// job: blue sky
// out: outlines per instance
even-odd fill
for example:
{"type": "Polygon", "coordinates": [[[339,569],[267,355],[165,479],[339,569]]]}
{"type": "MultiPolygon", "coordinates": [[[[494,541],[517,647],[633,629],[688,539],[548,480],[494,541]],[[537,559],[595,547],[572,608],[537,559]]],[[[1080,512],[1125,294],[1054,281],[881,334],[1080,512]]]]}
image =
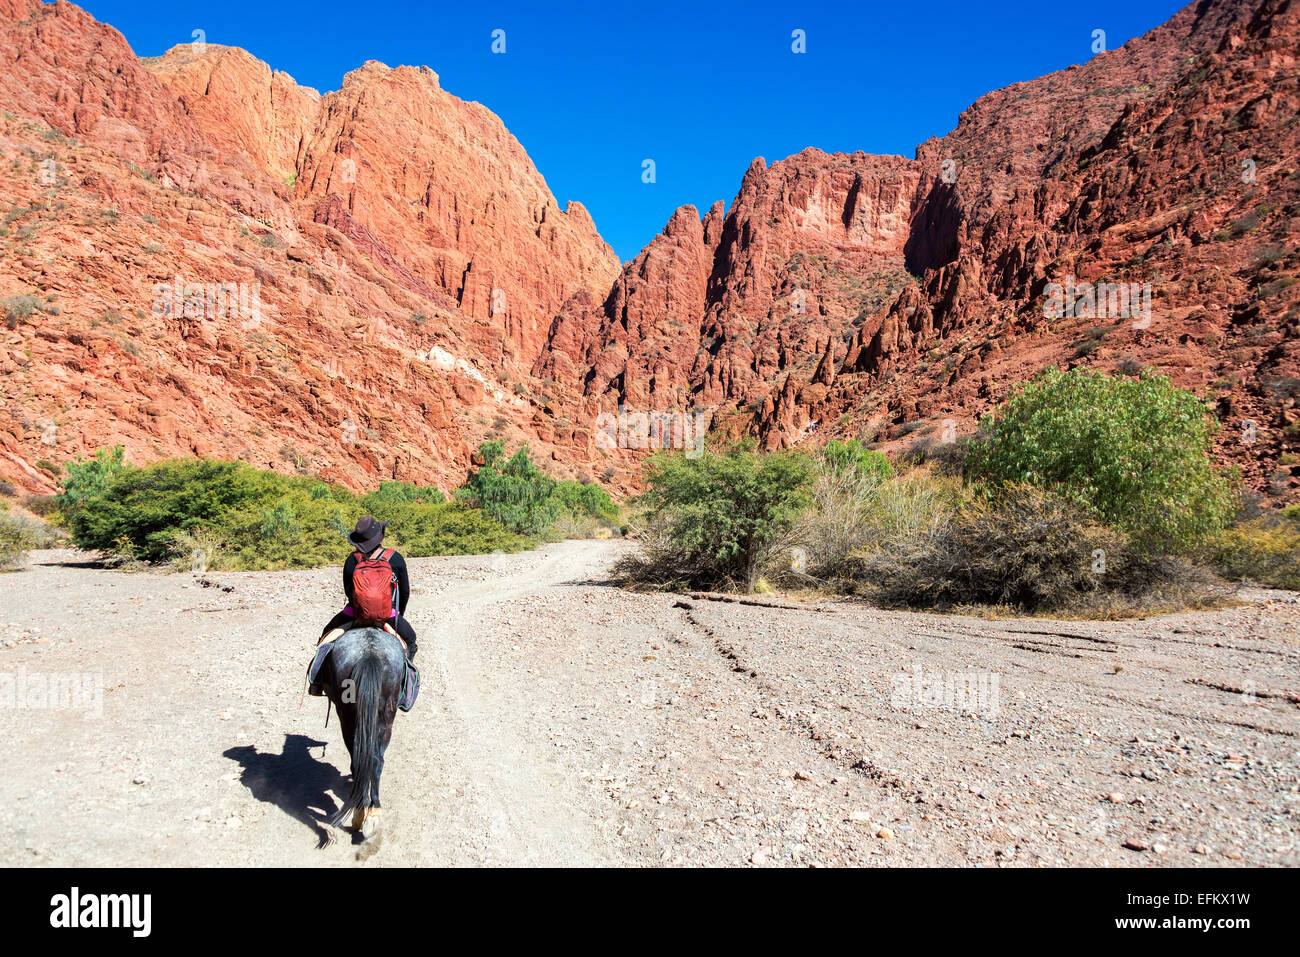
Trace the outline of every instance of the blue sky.
{"type": "Polygon", "coordinates": [[[208,42],[239,46],[323,93],[338,88],[343,75],[366,60],[430,66],[452,94],[489,106],[522,143],[561,203],[576,198],[589,208],[600,231],[625,262],[662,229],[675,207],[691,202],[703,211],[718,198],[729,205],[753,156],[773,161],[807,148],[912,155],[918,142],[951,131],[961,110],[984,92],[1090,59],[1093,30],[1103,28],[1110,49],[1170,18],[1183,4],[1177,0],[1111,0],[986,4],[937,0],[922,3],[706,2],[567,5],[556,2],[407,4],[382,0],[296,4],[228,0],[218,3],[80,0],[93,15],[121,30],[139,56],[157,55],[204,29],[208,42]],[[505,30],[506,53],[492,54],[492,31],[505,30]],[[806,53],[791,52],[795,29],[806,31],[806,53]],[[644,159],[655,160],[655,183],[641,181],[644,159]]]}

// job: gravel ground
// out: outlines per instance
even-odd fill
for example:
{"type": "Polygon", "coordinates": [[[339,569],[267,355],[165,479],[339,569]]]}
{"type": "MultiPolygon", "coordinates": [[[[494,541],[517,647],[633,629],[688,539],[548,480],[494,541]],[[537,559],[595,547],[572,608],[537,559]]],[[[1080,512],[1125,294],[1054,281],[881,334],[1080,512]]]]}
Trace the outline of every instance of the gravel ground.
{"type": "Polygon", "coordinates": [[[301,700],[303,671],[319,628],[339,604],[337,570],[188,574],[120,573],[89,567],[75,552],[37,552],[29,569],[0,577],[0,688],[26,688],[24,701],[0,700],[6,771],[0,778],[0,863],[7,865],[604,865],[1296,865],[1300,771],[1300,595],[1249,591],[1244,607],[1120,623],[998,620],[881,611],[853,603],[632,594],[603,584],[619,542],[567,542],[520,555],[411,560],[411,619],[420,635],[421,699],[410,714],[399,715],[383,778],[384,823],[378,837],[359,845],[343,834],[330,843],[321,821],[346,792],[347,753],[321,699],[301,700]],[[30,690],[56,674],[103,688],[102,699],[42,707],[30,690]]]}

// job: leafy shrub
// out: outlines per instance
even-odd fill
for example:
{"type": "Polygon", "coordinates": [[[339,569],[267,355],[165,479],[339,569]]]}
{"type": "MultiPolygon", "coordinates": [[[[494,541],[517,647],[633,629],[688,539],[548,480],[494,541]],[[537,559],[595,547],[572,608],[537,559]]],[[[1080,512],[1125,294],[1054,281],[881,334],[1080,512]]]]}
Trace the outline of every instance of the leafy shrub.
{"type": "Polygon", "coordinates": [[[620,509],[605,490],[600,486],[588,481],[582,482],[565,480],[557,483],[554,496],[560,507],[559,513],[550,528],[548,537],[555,539],[585,539],[608,538],[621,532],[620,509]]]}
{"type": "Polygon", "coordinates": [[[760,454],[739,445],[720,453],[708,451],[696,459],[660,452],[645,462],[646,491],[638,501],[647,510],[640,551],[620,561],[615,571],[631,583],[659,586],[738,587],[751,591],[767,564],[792,545],[791,533],[801,513],[811,502],[809,488],[815,476],[815,466],[808,457],[797,453],[760,454]]]}
{"type": "Polygon", "coordinates": [[[508,531],[488,515],[443,501],[439,490],[397,482],[383,483],[378,491],[362,496],[315,479],[256,470],[242,463],[180,458],[141,468],[123,464],[116,452],[90,461],[74,485],[74,500],[65,513],[75,542],[82,548],[102,551],[122,561],[168,562],[174,567],[189,567],[196,562],[213,569],[262,569],[318,566],[342,562],[353,549],[345,537],[363,513],[390,523],[387,543],[411,557],[520,550],[533,542],[508,531]],[[117,463],[107,479],[89,466],[117,463]]]}
{"type": "Polygon", "coordinates": [[[1236,580],[1248,579],[1261,585],[1292,590],[1300,590],[1300,508],[1293,506],[1277,514],[1259,517],[1233,526],[1220,533],[1207,548],[1207,556],[1212,565],[1225,577],[1236,580]]]}
{"type": "Polygon", "coordinates": [[[841,475],[851,473],[860,476],[881,479],[887,478],[892,474],[893,470],[888,459],[883,453],[868,448],[856,439],[843,440],[831,440],[820,450],[820,455],[823,471],[841,475]]]}
{"type": "Polygon", "coordinates": [[[1205,540],[1225,525],[1236,503],[1230,474],[1215,466],[1209,454],[1211,439],[1218,427],[1196,395],[1173,386],[1167,378],[1144,375],[1138,379],[1117,379],[1091,371],[1049,369],[1012,396],[1001,410],[983,420],[987,439],[972,446],[966,457],[967,475],[996,482],[1029,483],[1055,491],[1079,508],[1128,535],[1140,547],[1150,551],[1182,549],[1205,540]]]}
{"type": "Polygon", "coordinates": [[[479,452],[484,462],[455,494],[456,500],[472,508],[479,508],[509,530],[521,535],[538,535],[551,526],[562,506],[557,494],[557,482],[537,468],[528,456],[526,447],[521,447],[508,461],[504,459],[504,442],[488,441],[480,445],[479,452]]]}
{"type": "Polygon", "coordinates": [[[78,457],[75,461],[66,463],[64,467],[66,475],[62,483],[62,492],[59,498],[59,507],[66,512],[73,511],[88,499],[102,493],[113,477],[126,469],[123,446],[118,445],[111,449],[98,449],[93,458],[88,460],[78,457]]]}
{"type": "Polygon", "coordinates": [[[555,496],[561,506],[563,513],[575,519],[588,518],[603,520],[612,523],[619,519],[619,509],[605,490],[599,485],[566,480],[558,482],[555,491],[555,496]]]}
{"type": "Polygon", "coordinates": [[[228,567],[249,570],[259,570],[290,567],[315,567],[343,562],[353,549],[345,538],[362,511],[355,502],[338,502],[331,497],[313,498],[309,489],[296,489],[270,500],[259,495],[242,507],[223,514],[216,520],[205,524],[204,530],[217,539],[216,550],[228,567]]]}
{"type": "Polygon", "coordinates": [[[402,507],[393,514],[389,528],[394,545],[406,555],[413,557],[456,554],[480,554],[495,551],[514,552],[530,547],[534,543],[531,539],[512,533],[484,513],[454,502],[435,504],[416,504],[402,507]]]}
{"type": "Polygon", "coordinates": [[[370,514],[375,515],[391,506],[421,503],[435,504],[445,502],[447,498],[438,487],[420,485],[398,481],[382,481],[377,489],[361,497],[361,504],[370,514]]]}
{"type": "Polygon", "coordinates": [[[85,498],[69,517],[73,538],[80,547],[95,550],[113,550],[122,539],[134,546],[134,559],[157,562],[169,558],[169,546],[176,532],[217,525],[225,516],[270,498],[276,490],[273,482],[259,478],[259,473],[239,463],[193,459],[179,459],[160,462],[147,468],[127,467],[111,478],[99,494],[85,498]]]}

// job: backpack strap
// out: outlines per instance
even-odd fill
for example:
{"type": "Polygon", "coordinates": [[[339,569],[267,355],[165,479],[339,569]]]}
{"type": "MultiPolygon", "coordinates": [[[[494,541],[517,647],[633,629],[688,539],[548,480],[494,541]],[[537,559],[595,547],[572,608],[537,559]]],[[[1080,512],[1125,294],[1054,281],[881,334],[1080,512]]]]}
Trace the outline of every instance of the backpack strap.
{"type": "MultiPolygon", "coordinates": [[[[400,591],[398,580],[396,573],[391,564],[391,558],[394,553],[394,549],[385,549],[380,558],[389,564],[391,576],[390,580],[391,590],[391,609],[395,618],[399,613],[398,608],[400,591]]],[[[401,640],[405,648],[405,642],[399,636],[399,640],[401,640]]]]}

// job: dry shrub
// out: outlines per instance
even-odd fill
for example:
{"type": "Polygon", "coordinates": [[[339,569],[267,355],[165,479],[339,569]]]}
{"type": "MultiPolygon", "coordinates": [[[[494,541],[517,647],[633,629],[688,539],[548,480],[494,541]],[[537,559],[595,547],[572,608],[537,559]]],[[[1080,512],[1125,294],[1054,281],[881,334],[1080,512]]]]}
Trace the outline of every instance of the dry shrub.
{"type": "Polygon", "coordinates": [[[854,584],[861,576],[863,555],[928,543],[946,530],[958,501],[964,496],[959,482],[935,478],[924,471],[917,471],[894,479],[857,472],[831,472],[820,475],[813,489],[814,505],[793,532],[793,547],[804,560],[802,571],[797,561],[769,570],[770,578],[788,584],[820,584],[839,590],[854,590],[854,584]]]}
{"type": "Polygon", "coordinates": [[[607,539],[613,537],[615,530],[610,527],[610,523],[595,516],[587,515],[575,515],[562,509],[549,531],[557,539],[607,539]]]}
{"type": "MultiPolygon", "coordinates": [[[[656,515],[641,515],[629,523],[628,537],[636,542],[637,548],[619,558],[612,570],[614,579],[626,588],[649,591],[669,591],[700,590],[745,592],[771,590],[770,585],[762,574],[757,574],[752,581],[720,572],[719,567],[706,552],[683,546],[681,529],[676,515],[664,512],[656,515]]],[[[801,539],[793,529],[775,534],[769,541],[755,547],[755,556],[752,567],[759,570],[778,568],[778,572],[768,576],[774,581],[788,582],[791,551],[801,539]]]]}
{"type": "Polygon", "coordinates": [[[947,523],[928,535],[901,536],[863,555],[857,573],[860,592],[891,605],[937,608],[984,605],[1031,613],[1042,612],[1110,616],[1207,604],[1222,598],[1227,591],[1210,573],[1183,560],[1134,552],[1122,534],[1092,521],[1063,499],[1030,485],[1009,485],[988,496],[975,496],[961,503],[947,523]]]}
{"type": "Polygon", "coordinates": [[[25,567],[28,550],[54,547],[62,537],[58,530],[44,522],[17,512],[11,512],[6,509],[0,513],[0,571],[17,571],[25,567]]]}
{"type": "Polygon", "coordinates": [[[1217,536],[1208,550],[1208,559],[1221,574],[1231,579],[1246,580],[1271,587],[1300,591],[1300,509],[1293,507],[1276,514],[1264,515],[1228,528],[1217,536]]]}
{"type": "Polygon", "coordinates": [[[232,569],[232,563],[227,544],[215,531],[200,527],[176,532],[170,540],[169,556],[166,565],[171,571],[195,571],[200,572],[232,569]]]}
{"type": "Polygon", "coordinates": [[[629,536],[637,542],[637,549],[622,556],[613,567],[613,577],[626,587],[640,590],[657,591],[662,590],[673,591],[694,588],[709,572],[701,563],[692,563],[675,536],[670,515],[662,513],[656,516],[634,518],[629,525],[629,536]]]}

